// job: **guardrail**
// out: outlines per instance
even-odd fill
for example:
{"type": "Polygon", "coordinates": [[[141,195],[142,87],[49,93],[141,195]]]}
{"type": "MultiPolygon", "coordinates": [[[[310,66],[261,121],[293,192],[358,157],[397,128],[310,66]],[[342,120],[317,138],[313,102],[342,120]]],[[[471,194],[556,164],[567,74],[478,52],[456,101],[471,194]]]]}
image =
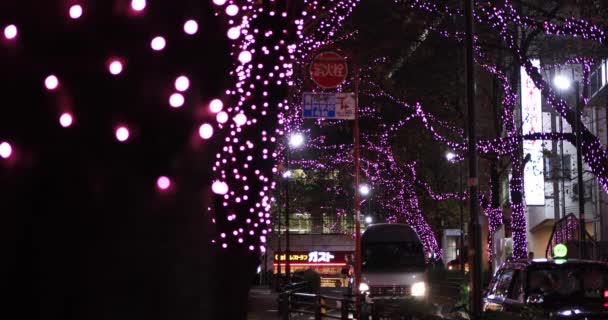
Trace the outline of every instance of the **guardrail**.
{"type": "Polygon", "coordinates": [[[279,311],[281,319],[285,320],[292,319],[292,316],[314,316],[314,320],[337,319],[344,320],[351,319],[354,312],[355,300],[353,296],[335,297],[304,292],[302,292],[310,288],[307,282],[300,282],[285,287],[285,291],[279,294],[279,311]]]}

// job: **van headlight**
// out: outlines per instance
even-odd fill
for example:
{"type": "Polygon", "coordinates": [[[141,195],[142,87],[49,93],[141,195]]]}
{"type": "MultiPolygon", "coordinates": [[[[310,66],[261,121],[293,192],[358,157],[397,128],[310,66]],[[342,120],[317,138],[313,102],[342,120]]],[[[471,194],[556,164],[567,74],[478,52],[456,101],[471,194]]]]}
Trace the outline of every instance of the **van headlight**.
{"type": "Polygon", "coordinates": [[[359,292],[362,293],[369,291],[369,286],[365,283],[361,282],[363,283],[360,283],[359,288],[359,292]]]}
{"type": "Polygon", "coordinates": [[[411,288],[411,295],[414,296],[424,296],[426,293],[426,286],[424,282],[418,282],[414,284],[413,284],[411,288]]]}

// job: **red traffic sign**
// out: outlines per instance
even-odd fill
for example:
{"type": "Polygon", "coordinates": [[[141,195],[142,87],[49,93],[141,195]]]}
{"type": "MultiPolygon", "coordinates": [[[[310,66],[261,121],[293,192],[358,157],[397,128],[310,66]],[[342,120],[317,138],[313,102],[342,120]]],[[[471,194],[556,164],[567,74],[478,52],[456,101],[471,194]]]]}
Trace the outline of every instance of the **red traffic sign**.
{"type": "Polygon", "coordinates": [[[323,88],[335,88],[345,81],[348,73],[348,66],[344,57],[333,51],[326,51],[318,54],[314,57],[312,62],[310,65],[310,77],[317,85],[323,88]]]}

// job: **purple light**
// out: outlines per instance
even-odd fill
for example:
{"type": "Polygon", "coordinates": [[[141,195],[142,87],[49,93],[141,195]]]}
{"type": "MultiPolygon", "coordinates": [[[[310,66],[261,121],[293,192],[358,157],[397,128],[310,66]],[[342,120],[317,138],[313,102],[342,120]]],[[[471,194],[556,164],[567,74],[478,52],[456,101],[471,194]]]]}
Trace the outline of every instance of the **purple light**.
{"type": "Polygon", "coordinates": [[[170,96],[169,101],[170,106],[174,108],[178,108],[183,106],[185,102],[185,99],[183,95],[179,93],[175,93],[170,96]]]}
{"type": "Polygon", "coordinates": [[[0,143],[0,157],[7,159],[12,155],[12,149],[11,145],[7,142],[4,142],[0,143]]]}
{"type": "Polygon", "coordinates": [[[116,139],[121,142],[123,142],[127,141],[130,135],[130,133],[127,127],[123,126],[120,126],[116,129],[115,133],[116,139]]]}
{"type": "Polygon", "coordinates": [[[228,191],[228,186],[225,182],[219,181],[214,181],[212,185],[212,191],[216,194],[221,195],[225,195],[228,191]]]}
{"type": "Polygon", "coordinates": [[[74,19],[78,19],[82,16],[83,12],[83,9],[81,5],[75,4],[77,5],[72,5],[69,9],[69,14],[70,18],[74,19]]]}
{"type": "Polygon", "coordinates": [[[123,65],[119,60],[115,59],[113,59],[110,63],[108,67],[109,72],[113,75],[119,75],[123,70],[123,65]]]}
{"type": "Polygon", "coordinates": [[[240,27],[231,27],[227,32],[227,37],[232,40],[235,40],[239,38],[241,33],[240,27]]]}
{"type": "Polygon", "coordinates": [[[164,37],[161,36],[157,36],[153,38],[151,42],[151,48],[156,51],[160,51],[164,49],[166,46],[166,41],[164,37]]]}
{"type": "Polygon", "coordinates": [[[189,35],[193,35],[197,33],[199,28],[198,24],[194,19],[193,21],[192,19],[185,22],[183,28],[184,32],[189,35]]]}
{"type": "Polygon", "coordinates": [[[171,180],[166,176],[160,176],[157,180],[157,187],[158,189],[163,191],[169,189],[171,185],[171,180]]]}
{"type": "Polygon", "coordinates": [[[237,126],[239,126],[239,127],[243,125],[247,122],[247,118],[243,113],[239,113],[233,119],[237,126]]]}
{"type": "Polygon", "coordinates": [[[183,92],[189,89],[190,85],[190,83],[189,78],[183,75],[180,75],[175,81],[174,85],[176,90],[182,92],[183,92]]]}
{"type": "Polygon", "coordinates": [[[212,137],[213,135],[213,128],[210,124],[204,123],[206,124],[202,124],[199,128],[199,136],[204,139],[206,140],[212,137]]]}
{"type": "Polygon", "coordinates": [[[7,40],[12,40],[16,38],[18,34],[18,30],[16,26],[12,24],[10,25],[9,25],[4,28],[4,35],[7,40]]]}
{"type": "Polygon", "coordinates": [[[59,79],[54,75],[51,75],[47,76],[44,82],[47,89],[47,90],[52,91],[56,90],[59,86],[59,79]]]}
{"type": "Polygon", "coordinates": [[[233,16],[237,15],[239,11],[238,6],[232,4],[228,6],[227,6],[225,11],[228,16],[233,16]]]}
{"type": "Polygon", "coordinates": [[[71,126],[73,122],[73,117],[70,113],[66,112],[62,114],[59,119],[60,125],[65,128],[67,128],[71,126]]]}
{"type": "Polygon", "coordinates": [[[144,10],[146,7],[146,0],[132,0],[131,3],[131,8],[135,11],[139,12],[144,10]]]}
{"type": "Polygon", "coordinates": [[[221,100],[217,99],[214,99],[210,102],[209,107],[210,111],[213,113],[217,113],[223,110],[223,103],[221,100]]]}
{"type": "Polygon", "coordinates": [[[252,60],[252,56],[251,52],[247,51],[243,51],[239,54],[238,59],[239,61],[244,64],[248,63],[252,60]]]}
{"type": "Polygon", "coordinates": [[[222,111],[216,115],[216,121],[221,124],[226,123],[228,120],[228,114],[226,112],[222,111]]]}
{"type": "Polygon", "coordinates": [[[226,2],[226,0],[213,0],[213,3],[216,5],[221,6],[225,4],[226,2]]]}

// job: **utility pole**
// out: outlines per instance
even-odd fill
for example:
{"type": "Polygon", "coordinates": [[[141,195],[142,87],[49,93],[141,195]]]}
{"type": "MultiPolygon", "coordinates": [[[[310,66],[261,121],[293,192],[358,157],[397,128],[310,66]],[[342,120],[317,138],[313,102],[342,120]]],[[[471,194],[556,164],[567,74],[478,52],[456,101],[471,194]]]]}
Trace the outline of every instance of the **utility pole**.
{"type": "Polygon", "coordinates": [[[359,101],[358,97],[359,93],[359,70],[358,63],[353,60],[353,72],[355,96],[355,116],[353,133],[354,135],[354,145],[355,179],[354,183],[355,227],[355,282],[356,304],[356,319],[359,319],[361,311],[362,302],[361,292],[358,290],[361,282],[362,253],[361,248],[360,211],[359,178],[360,165],[359,134],[359,101]]]}
{"type": "Polygon", "coordinates": [[[574,80],[575,92],[575,104],[574,108],[575,118],[575,128],[577,167],[577,175],[579,202],[579,221],[580,223],[579,228],[580,230],[579,239],[580,258],[585,260],[586,256],[585,239],[586,235],[586,231],[584,213],[584,208],[585,202],[583,171],[582,155],[581,151],[582,137],[580,125],[582,118],[580,115],[580,101],[579,82],[574,80]]]}
{"type": "Polygon", "coordinates": [[[469,236],[469,257],[471,301],[470,305],[473,319],[480,319],[481,311],[482,273],[481,230],[478,215],[478,176],[476,126],[475,86],[474,65],[473,20],[473,0],[464,0],[465,16],[466,75],[466,95],[467,99],[468,139],[469,175],[468,181],[469,191],[470,225],[469,236]]]}
{"type": "MultiPolygon", "coordinates": [[[[291,284],[290,252],[290,233],[289,229],[290,225],[289,212],[289,181],[290,177],[288,174],[285,178],[285,228],[286,226],[285,235],[285,247],[286,261],[285,270],[287,281],[287,283],[291,284]]],[[[289,140],[286,143],[286,172],[290,172],[290,164],[289,166],[290,158],[290,149],[289,140]]]]}
{"type": "Polygon", "coordinates": [[[463,201],[464,203],[463,196],[462,175],[463,167],[462,160],[459,164],[459,198],[460,220],[460,250],[459,255],[460,265],[460,269],[464,274],[465,268],[465,261],[464,256],[465,252],[463,252],[464,248],[464,218],[463,201]]]}

